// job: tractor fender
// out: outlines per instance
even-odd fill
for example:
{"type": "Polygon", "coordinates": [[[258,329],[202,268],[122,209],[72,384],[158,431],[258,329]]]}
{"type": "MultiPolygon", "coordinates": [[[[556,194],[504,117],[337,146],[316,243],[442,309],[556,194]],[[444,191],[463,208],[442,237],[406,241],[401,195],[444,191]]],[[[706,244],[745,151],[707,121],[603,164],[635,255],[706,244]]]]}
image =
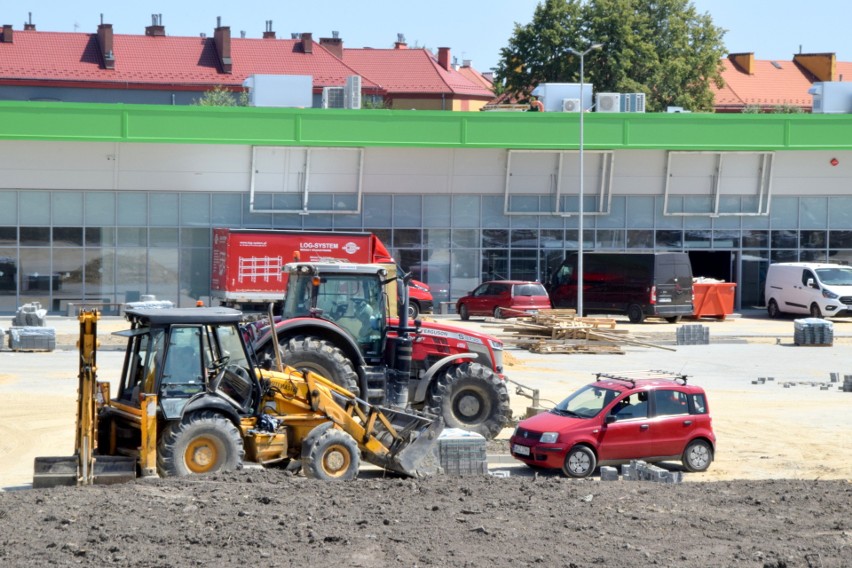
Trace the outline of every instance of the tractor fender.
{"type": "MultiPolygon", "coordinates": [[[[356,370],[363,367],[365,363],[362,353],[354,339],[337,325],[322,319],[304,317],[290,319],[276,324],[275,331],[279,338],[279,342],[283,344],[281,337],[288,338],[299,335],[312,336],[329,341],[344,352],[347,357],[352,361],[356,370]]],[[[254,348],[257,353],[262,353],[271,341],[271,334],[267,331],[254,343],[254,348]]]]}
{"type": "Polygon", "coordinates": [[[479,357],[476,353],[467,353],[459,353],[447,356],[439,360],[429,367],[429,368],[420,378],[415,380],[416,386],[411,402],[418,403],[425,401],[428,389],[435,375],[446,368],[456,360],[465,359],[475,360],[479,357]]]}
{"type": "Polygon", "coordinates": [[[180,420],[183,420],[185,416],[206,409],[213,410],[225,416],[239,429],[240,425],[241,419],[234,407],[223,399],[217,396],[212,396],[209,394],[203,394],[190,400],[185,406],[181,413],[180,420]]]}

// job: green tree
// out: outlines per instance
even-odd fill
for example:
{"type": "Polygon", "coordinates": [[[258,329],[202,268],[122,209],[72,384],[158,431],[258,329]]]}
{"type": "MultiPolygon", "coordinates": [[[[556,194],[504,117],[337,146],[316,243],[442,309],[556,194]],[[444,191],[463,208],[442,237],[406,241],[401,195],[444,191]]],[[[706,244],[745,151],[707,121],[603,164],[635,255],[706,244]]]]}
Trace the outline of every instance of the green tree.
{"type": "Polygon", "coordinates": [[[199,99],[194,99],[192,104],[199,106],[248,106],[248,93],[244,91],[237,92],[231,91],[220,85],[218,85],[210,90],[205,92],[199,99]]]}
{"type": "Polygon", "coordinates": [[[585,58],[586,81],[594,85],[596,92],[642,92],[646,94],[646,109],[659,112],[672,104],[697,111],[713,110],[711,83],[721,87],[721,58],[725,55],[724,30],[713,25],[710,14],[699,14],[689,0],[545,0],[537,6],[531,23],[524,25],[517,24],[509,45],[501,50],[501,59],[496,70],[497,79],[504,84],[505,89],[527,95],[538,84],[544,82],[579,82],[579,58],[570,54],[568,48],[584,51],[593,43],[602,43],[604,48],[588,53],[585,58]]]}

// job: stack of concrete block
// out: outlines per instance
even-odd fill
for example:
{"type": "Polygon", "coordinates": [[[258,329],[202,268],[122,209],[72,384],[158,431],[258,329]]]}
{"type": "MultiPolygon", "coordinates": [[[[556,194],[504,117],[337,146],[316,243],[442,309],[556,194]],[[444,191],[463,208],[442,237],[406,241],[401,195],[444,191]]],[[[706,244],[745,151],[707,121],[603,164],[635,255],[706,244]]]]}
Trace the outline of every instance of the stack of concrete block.
{"type": "Polygon", "coordinates": [[[842,387],[843,392],[852,392],[852,375],[844,375],[844,383],[842,387]]]}
{"type": "Polygon", "coordinates": [[[709,328],[700,324],[696,324],[692,325],[684,325],[679,327],[676,333],[678,345],[706,345],[710,343],[709,335],[709,328]]]}
{"type": "Polygon", "coordinates": [[[47,311],[41,307],[40,302],[33,302],[22,306],[18,308],[11,324],[16,327],[24,327],[28,326],[35,327],[44,327],[47,311]]]}
{"type": "Polygon", "coordinates": [[[673,472],[667,470],[647,463],[641,460],[633,460],[629,464],[622,465],[622,475],[624,480],[633,481],[649,481],[663,483],[682,483],[683,479],[683,473],[679,471],[673,472]]]}
{"type": "Polygon", "coordinates": [[[833,323],[829,321],[819,318],[803,318],[794,320],[794,341],[796,345],[833,345],[833,323]]]}
{"type": "Polygon", "coordinates": [[[488,475],[488,469],[486,450],[486,441],[484,437],[476,433],[454,428],[443,429],[438,439],[438,455],[441,467],[445,474],[462,476],[469,475],[488,475]]]}
{"type": "Polygon", "coordinates": [[[56,332],[55,328],[32,326],[25,326],[21,327],[12,327],[9,331],[9,348],[15,351],[54,351],[56,344],[56,332]]]}

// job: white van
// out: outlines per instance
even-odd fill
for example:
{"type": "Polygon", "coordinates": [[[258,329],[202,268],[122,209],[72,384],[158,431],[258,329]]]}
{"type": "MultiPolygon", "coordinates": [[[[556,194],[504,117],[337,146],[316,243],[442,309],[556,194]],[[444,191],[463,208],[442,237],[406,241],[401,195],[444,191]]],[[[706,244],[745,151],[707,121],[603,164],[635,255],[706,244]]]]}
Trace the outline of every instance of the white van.
{"type": "Polygon", "coordinates": [[[771,264],[766,277],[765,292],[768,315],[773,318],[780,317],[782,313],[807,314],[814,317],[852,316],[852,267],[838,264],[800,262],[771,264]]]}

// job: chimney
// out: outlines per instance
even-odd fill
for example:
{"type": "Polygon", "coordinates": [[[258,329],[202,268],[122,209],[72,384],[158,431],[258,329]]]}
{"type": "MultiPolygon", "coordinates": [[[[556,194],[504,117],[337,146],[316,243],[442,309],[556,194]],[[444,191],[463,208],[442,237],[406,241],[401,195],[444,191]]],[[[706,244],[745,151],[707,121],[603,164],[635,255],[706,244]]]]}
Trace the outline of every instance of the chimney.
{"type": "Polygon", "coordinates": [[[308,54],[312,54],[313,44],[312,33],[301,33],[301,39],[302,43],[303,53],[308,54]]]}
{"type": "Polygon", "coordinates": [[[221,26],[221,17],[217,17],[217,26],[214,31],[214,39],[216,50],[218,54],[222,72],[228,74],[232,73],[231,45],[230,27],[226,26],[221,26]]]}
{"type": "Polygon", "coordinates": [[[145,27],[145,36],[165,36],[165,29],[162,23],[162,14],[152,14],[152,25],[145,27]]]}
{"type": "Polygon", "coordinates": [[[836,76],[836,57],[834,53],[804,54],[800,53],[795,55],[793,59],[794,63],[802,67],[812,74],[819,82],[828,82],[833,81],[836,76]]]}
{"type": "Polygon", "coordinates": [[[28,11],[28,21],[24,23],[23,29],[26,31],[34,31],[36,30],[36,26],[32,22],[32,13],[28,11]]]}
{"type": "Polygon", "coordinates": [[[266,28],[263,34],[263,39],[276,39],[276,34],[272,28],[272,20],[268,20],[265,22],[266,28]]]}
{"type": "Polygon", "coordinates": [[[448,71],[451,69],[450,58],[450,47],[438,47],[438,62],[441,67],[448,71]]]}
{"type": "Polygon", "coordinates": [[[394,45],[394,49],[407,49],[407,45],[404,34],[398,32],[397,36],[397,40],[394,45]]]}
{"type": "Polygon", "coordinates": [[[3,25],[2,32],[2,40],[0,40],[0,43],[13,43],[13,30],[12,25],[3,25]]]}
{"type": "Polygon", "coordinates": [[[112,25],[103,23],[103,16],[101,13],[101,23],[98,27],[98,41],[104,63],[104,69],[115,69],[115,58],[113,48],[113,32],[112,25]]]}
{"type": "Polygon", "coordinates": [[[754,53],[737,53],[735,54],[729,54],[728,59],[738,68],[749,75],[753,75],[755,70],[754,57],[754,53]]]}
{"type": "Polygon", "coordinates": [[[343,42],[341,38],[339,38],[339,32],[335,31],[332,31],[332,38],[320,38],[320,45],[322,46],[339,59],[343,60],[343,42]]]}

